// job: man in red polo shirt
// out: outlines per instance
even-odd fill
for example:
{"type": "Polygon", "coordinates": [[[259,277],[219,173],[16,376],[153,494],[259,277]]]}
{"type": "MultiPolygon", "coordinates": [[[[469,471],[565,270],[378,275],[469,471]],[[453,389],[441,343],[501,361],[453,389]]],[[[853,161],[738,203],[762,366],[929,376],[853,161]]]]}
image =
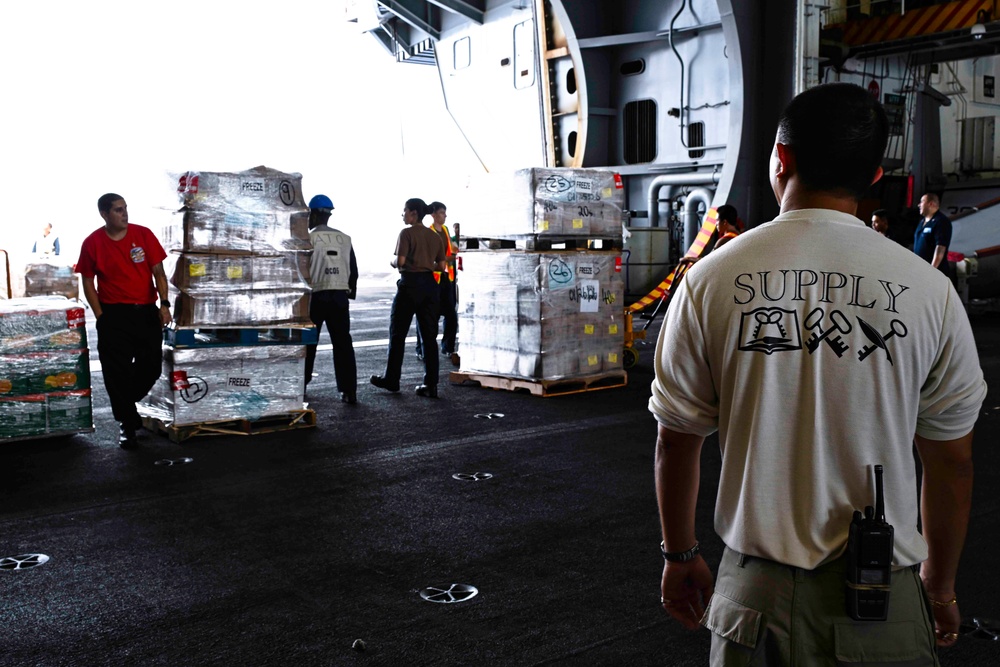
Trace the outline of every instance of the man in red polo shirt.
{"type": "Polygon", "coordinates": [[[97,319],[98,349],[105,383],[115,419],[119,422],[119,445],[126,450],[137,446],[136,431],[142,424],[134,403],[144,397],[160,377],[162,328],[171,322],[167,280],[162,264],[167,254],[150,229],[129,223],[126,201],[120,196],[109,192],[98,199],[98,209],[106,224],[88,236],[82,245],[76,271],[81,274],[84,294],[97,319]]]}

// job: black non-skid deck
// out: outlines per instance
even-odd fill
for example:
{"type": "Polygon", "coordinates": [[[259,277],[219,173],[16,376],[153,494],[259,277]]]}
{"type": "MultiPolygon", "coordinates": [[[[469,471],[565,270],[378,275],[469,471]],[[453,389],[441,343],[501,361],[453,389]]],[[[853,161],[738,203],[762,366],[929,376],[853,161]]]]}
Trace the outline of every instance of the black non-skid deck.
{"type": "MultiPolygon", "coordinates": [[[[659,606],[660,542],[652,466],[656,426],[646,409],[655,340],[638,341],[642,354],[625,387],[542,399],[532,395],[442,382],[438,401],[413,394],[424,372],[408,344],[401,392],[395,395],[367,384],[368,375],[382,372],[387,348],[371,340],[385,335],[391,282],[382,288],[364,284],[353,316],[360,382],[358,405],[340,403],[325,332],[307,397],[318,427],[239,437],[192,438],[179,444],[147,432],[138,451],[121,451],[99,372],[93,373],[97,433],[59,439],[8,443],[0,447],[0,557],[27,556],[0,572],[0,666],[194,665],[199,666],[480,665],[706,665],[709,633],[683,631],[659,606]],[[30,554],[45,554],[49,561],[33,567],[30,554]]],[[[996,537],[1000,532],[1000,450],[995,443],[1000,424],[1000,316],[979,316],[974,325],[991,390],[976,435],[977,480],[971,524],[956,592],[965,617],[1000,618],[1000,577],[995,576],[996,537]]],[[[717,566],[723,546],[710,527],[720,463],[716,437],[704,449],[697,532],[710,565],[717,566]]],[[[999,643],[965,637],[941,658],[946,667],[1000,665],[999,643]]]]}

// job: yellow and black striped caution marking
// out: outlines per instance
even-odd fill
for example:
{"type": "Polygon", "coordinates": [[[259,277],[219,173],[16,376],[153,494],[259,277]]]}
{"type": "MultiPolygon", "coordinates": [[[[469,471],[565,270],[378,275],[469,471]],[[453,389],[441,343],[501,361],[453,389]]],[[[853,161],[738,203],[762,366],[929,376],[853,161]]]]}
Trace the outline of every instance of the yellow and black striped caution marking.
{"type": "Polygon", "coordinates": [[[911,9],[885,16],[866,18],[845,22],[843,42],[849,46],[858,46],[888,42],[918,36],[935,34],[968,28],[975,24],[980,11],[984,11],[988,14],[994,10],[994,0],[958,0],[951,2],[941,3],[926,7],[911,9]]]}
{"type": "MultiPolygon", "coordinates": [[[[675,279],[680,281],[690,264],[684,264],[673,269],[664,280],[648,294],[628,307],[626,312],[637,313],[668,294],[675,279]]],[[[710,238],[716,230],[718,217],[716,209],[711,207],[706,214],[703,224],[695,240],[685,254],[685,257],[701,257],[710,238]]]]}

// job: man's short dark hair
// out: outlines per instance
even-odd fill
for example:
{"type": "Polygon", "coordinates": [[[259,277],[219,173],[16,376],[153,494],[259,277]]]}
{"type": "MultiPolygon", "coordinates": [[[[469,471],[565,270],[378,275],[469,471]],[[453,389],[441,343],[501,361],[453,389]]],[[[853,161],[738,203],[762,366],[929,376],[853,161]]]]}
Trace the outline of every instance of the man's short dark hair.
{"type": "Polygon", "coordinates": [[[889,214],[887,210],[882,208],[873,211],[872,216],[876,216],[881,218],[887,221],[888,223],[889,219],[889,214]]]}
{"type": "Polygon", "coordinates": [[[778,141],[792,149],[799,179],[808,190],[845,193],[860,201],[865,195],[882,160],[888,140],[888,121],[884,109],[872,95],[857,85],[845,83],[832,83],[818,86],[801,93],[790,102],[779,120],[778,141]]]}
{"type": "Polygon", "coordinates": [[[105,213],[110,211],[114,202],[120,200],[124,200],[124,197],[114,193],[108,193],[101,196],[98,201],[98,208],[100,212],[105,213]]]}
{"type": "Polygon", "coordinates": [[[718,220],[727,222],[735,227],[738,226],[738,214],[736,209],[733,205],[724,204],[716,208],[718,220]]]}

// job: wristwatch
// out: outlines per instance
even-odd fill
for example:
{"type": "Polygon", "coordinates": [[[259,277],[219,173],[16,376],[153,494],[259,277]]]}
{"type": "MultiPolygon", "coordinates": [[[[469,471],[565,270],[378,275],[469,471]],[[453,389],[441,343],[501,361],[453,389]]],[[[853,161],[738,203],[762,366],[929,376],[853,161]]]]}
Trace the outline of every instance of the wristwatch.
{"type": "Polygon", "coordinates": [[[699,543],[696,541],[693,547],[684,552],[667,552],[665,549],[665,544],[661,541],[660,547],[661,549],[661,553],[665,561],[677,563],[687,562],[695,558],[695,557],[700,551],[699,543]]]}
{"type": "Polygon", "coordinates": [[[170,304],[169,300],[165,299],[161,299],[160,302],[160,306],[169,308],[171,304],[170,304]]]}

